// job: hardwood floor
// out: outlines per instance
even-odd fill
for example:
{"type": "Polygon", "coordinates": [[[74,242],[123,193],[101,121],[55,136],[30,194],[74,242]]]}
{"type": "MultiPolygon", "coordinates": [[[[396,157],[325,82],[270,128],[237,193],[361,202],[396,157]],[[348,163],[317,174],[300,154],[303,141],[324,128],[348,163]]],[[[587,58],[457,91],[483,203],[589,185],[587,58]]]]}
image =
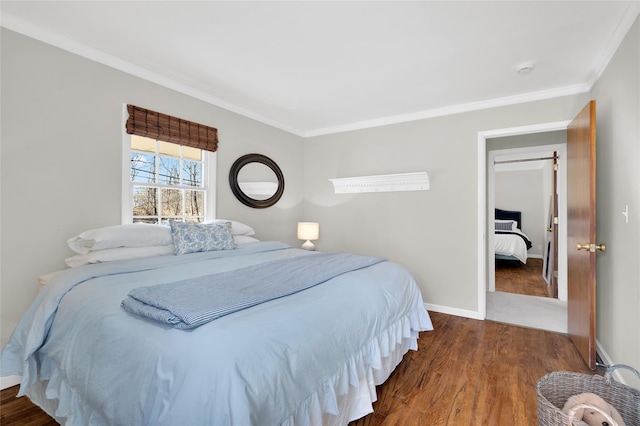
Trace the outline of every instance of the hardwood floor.
{"type": "Polygon", "coordinates": [[[553,297],[551,289],[544,280],[542,274],[543,260],[536,258],[529,258],[524,265],[519,262],[515,261],[496,260],[495,269],[495,279],[496,291],[506,292],[539,297],[553,297]]]}
{"type": "Polygon", "coordinates": [[[18,390],[18,386],[14,386],[0,391],[0,425],[7,426],[51,426],[58,425],[58,423],[30,401],[26,396],[16,398],[18,390]]]}
{"type": "Polygon", "coordinates": [[[351,426],[413,425],[523,425],[537,425],[537,401],[535,386],[540,377],[552,371],[570,371],[592,374],[566,335],[487,321],[479,321],[435,313],[431,313],[435,331],[421,333],[418,351],[409,352],[386,383],[378,387],[378,400],[374,405],[374,413],[352,423],[351,426]]]}
{"type": "MultiPolygon", "coordinates": [[[[591,374],[566,335],[487,321],[481,321],[430,312],[435,331],[420,333],[419,351],[410,351],[385,383],[377,388],[378,400],[374,405],[375,412],[350,424],[350,426],[431,425],[508,425],[512,426],[537,424],[537,402],[535,386],[539,378],[548,372],[562,370],[591,374]]],[[[0,391],[0,424],[7,426],[20,425],[39,426],[57,424],[25,397],[16,399],[17,387],[0,391]]]]}

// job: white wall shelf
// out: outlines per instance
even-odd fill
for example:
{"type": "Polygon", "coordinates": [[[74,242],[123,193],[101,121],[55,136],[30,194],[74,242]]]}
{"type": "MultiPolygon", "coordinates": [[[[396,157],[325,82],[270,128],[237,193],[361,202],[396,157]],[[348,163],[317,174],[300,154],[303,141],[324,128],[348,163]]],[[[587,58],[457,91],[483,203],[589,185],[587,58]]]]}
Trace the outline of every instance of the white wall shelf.
{"type": "Polygon", "coordinates": [[[251,197],[256,196],[265,196],[270,197],[275,194],[278,188],[278,182],[239,182],[240,189],[247,195],[251,197]]]}
{"type": "Polygon", "coordinates": [[[354,177],[328,179],[333,183],[335,194],[352,193],[385,192],[402,191],[422,191],[430,189],[429,176],[427,172],[417,172],[413,173],[392,174],[382,175],[354,177]]]}

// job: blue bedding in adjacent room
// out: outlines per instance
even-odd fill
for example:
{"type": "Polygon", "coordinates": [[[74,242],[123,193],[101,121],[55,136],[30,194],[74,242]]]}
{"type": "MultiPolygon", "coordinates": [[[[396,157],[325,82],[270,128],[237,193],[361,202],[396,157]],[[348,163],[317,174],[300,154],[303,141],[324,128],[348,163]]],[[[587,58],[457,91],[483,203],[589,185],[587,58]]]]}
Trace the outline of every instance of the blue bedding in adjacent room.
{"type": "Polygon", "coordinates": [[[49,283],[20,322],[2,354],[2,375],[22,374],[21,389],[59,421],[72,425],[99,424],[165,425],[286,424],[343,424],[370,412],[376,385],[386,380],[407,350],[417,348],[418,331],[433,329],[419,291],[411,275],[402,266],[384,261],[339,275],[311,288],[234,312],[189,330],[176,329],[125,311],[119,304],[136,288],[200,277],[302,256],[318,256],[318,253],[295,249],[281,243],[263,242],[232,250],[154,257],[82,266],[58,273],[49,283]]]}

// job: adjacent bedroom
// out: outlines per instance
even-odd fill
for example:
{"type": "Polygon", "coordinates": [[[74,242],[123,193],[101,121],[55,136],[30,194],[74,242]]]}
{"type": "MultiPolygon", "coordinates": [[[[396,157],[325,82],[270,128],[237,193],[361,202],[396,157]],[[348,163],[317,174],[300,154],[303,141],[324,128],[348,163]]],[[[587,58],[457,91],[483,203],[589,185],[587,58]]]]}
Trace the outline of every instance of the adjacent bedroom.
{"type": "Polygon", "coordinates": [[[491,319],[566,333],[566,283],[565,264],[558,261],[558,234],[564,231],[564,227],[559,227],[554,217],[566,217],[566,173],[562,173],[566,160],[566,131],[556,131],[489,140],[488,146],[492,185],[489,190],[489,198],[494,206],[494,265],[487,295],[487,317],[491,319]]]}

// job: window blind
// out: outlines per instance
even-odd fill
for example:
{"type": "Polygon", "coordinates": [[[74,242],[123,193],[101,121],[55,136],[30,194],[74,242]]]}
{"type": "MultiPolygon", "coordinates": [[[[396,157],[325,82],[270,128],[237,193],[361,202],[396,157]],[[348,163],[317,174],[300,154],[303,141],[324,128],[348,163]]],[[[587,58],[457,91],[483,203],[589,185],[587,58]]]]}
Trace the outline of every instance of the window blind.
{"type": "Polygon", "coordinates": [[[127,108],[129,116],[126,123],[126,131],[127,133],[192,147],[214,152],[217,150],[218,144],[217,129],[215,128],[171,116],[128,104],[127,108]]]}

